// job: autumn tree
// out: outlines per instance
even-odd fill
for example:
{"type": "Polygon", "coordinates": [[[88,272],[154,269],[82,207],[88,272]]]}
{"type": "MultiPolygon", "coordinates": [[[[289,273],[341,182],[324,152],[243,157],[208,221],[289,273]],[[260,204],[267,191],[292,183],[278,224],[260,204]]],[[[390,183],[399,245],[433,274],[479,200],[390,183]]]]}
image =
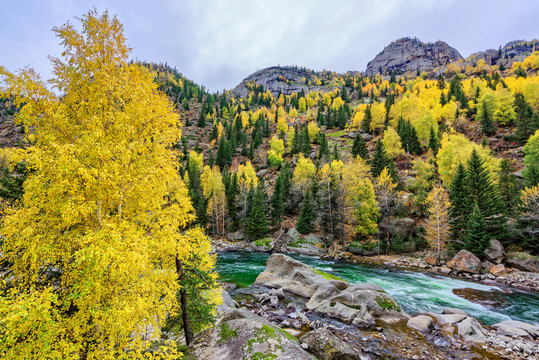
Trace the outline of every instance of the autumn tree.
{"type": "Polygon", "coordinates": [[[452,239],[457,243],[460,239],[466,222],[466,218],[470,211],[468,200],[468,190],[466,186],[467,182],[466,177],[466,170],[463,164],[459,163],[456,174],[451,184],[449,192],[449,198],[451,203],[449,212],[450,216],[451,233],[452,239]]]}
{"type": "Polygon", "coordinates": [[[388,127],[384,132],[383,140],[382,141],[387,154],[390,158],[394,159],[405,153],[402,147],[401,139],[398,133],[392,127],[388,127]]]}
{"type": "Polygon", "coordinates": [[[523,245],[535,252],[539,252],[539,186],[536,185],[530,188],[526,188],[522,191],[519,212],[518,224],[523,234],[524,238],[523,245]]]}
{"type": "Polygon", "coordinates": [[[428,207],[428,218],[426,221],[426,237],[430,247],[436,250],[436,255],[439,262],[440,260],[441,254],[445,249],[450,237],[449,215],[448,210],[450,205],[447,190],[440,185],[435,185],[429,194],[426,200],[428,207]]]}
{"type": "Polygon", "coordinates": [[[203,192],[203,194],[208,201],[207,211],[212,220],[212,232],[215,234],[225,235],[225,219],[227,210],[226,203],[225,187],[223,183],[222,176],[219,167],[215,166],[211,169],[209,165],[205,166],[201,177],[201,181],[203,192]]]}
{"type": "MultiPolygon", "coordinates": [[[[80,18],[84,29],[80,32],[70,22],[54,30],[64,46],[62,58],[53,59],[53,91],[29,68],[13,74],[0,67],[4,85],[1,93],[13,96],[22,107],[18,119],[24,125],[30,146],[21,153],[32,171],[24,184],[24,195],[19,207],[8,212],[2,223],[2,252],[9,263],[13,280],[0,299],[0,350],[2,358],[142,358],[152,344],[142,338],[149,330],[151,338],[158,338],[165,319],[181,314],[187,343],[192,340],[193,328],[187,303],[187,284],[182,280],[195,269],[211,274],[215,259],[206,251],[193,257],[195,249],[209,249],[208,238],[199,230],[181,232],[195,219],[185,184],[178,175],[177,156],[172,147],[180,140],[179,119],[165,95],[159,93],[146,68],[127,62],[129,53],[121,24],[116,17],[92,10],[80,18]]],[[[167,342],[154,356],[177,358],[175,343],[167,342]]],[[[208,295],[210,304],[218,303],[219,295],[208,295]]]]}

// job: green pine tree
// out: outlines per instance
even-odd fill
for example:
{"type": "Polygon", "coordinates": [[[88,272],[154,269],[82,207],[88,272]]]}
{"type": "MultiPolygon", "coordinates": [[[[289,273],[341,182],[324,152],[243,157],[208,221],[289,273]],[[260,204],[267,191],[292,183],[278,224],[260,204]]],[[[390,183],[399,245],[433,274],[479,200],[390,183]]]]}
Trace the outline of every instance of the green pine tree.
{"type": "Polygon", "coordinates": [[[361,128],[363,132],[368,133],[370,132],[370,125],[372,121],[371,106],[372,105],[367,105],[367,107],[365,111],[364,118],[361,124],[361,128]]]}
{"type": "Polygon", "coordinates": [[[391,160],[387,155],[384,148],[382,141],[380,139],[376,142],[376,146],[370,162],[371,167],[370,171],[373,177],[378,177],[384,168],[387,167],[389,171],[391,160]]]}
{"type": "Polygon", "coordinates": [[[449,192],[450,206],[449,212],[451,231],[452,238],[455,242],[457,250],[461,248],[462,231],[464,228],[467,216],[469,214],[468,191],[466,185],[466,170],[463,164],[459,163],[456,174],[450,186],[449,192]]]}
{"type": "Polygon", "coordinates": [[[284,181],[281,173],[277,178],[275,182],[274,190],[271,203],[272,211],[272,225],[276,226],[280,224],[284,216],[284,181]]]}
{"type": "Polygon", "coordinates": [[[428,148],[432,150],[433,154],[437,154],[438,150],[440,146],[439,140],[437,135],[433,127],[431,127],[430,132],[430,134],[428,144],[428,148]]]}
{"type": "Polygon", "coordinates": [[[494,237],[500,237],[503,233],[505,221],[503,204],[497,189],[490,178],[490,173],[484,164],[484,162],[474,149],[467,164],[466,173],[466,183],[468,202],[468,209],[471,209],[475,202],[486,219],[488,234],[494,237]]]}
{"type": "Polygon", "coordinates": [[[522,93],[516,93],[514,103],[516,117],[517,137],[523,141],[526,141],[535,131],[539,127],[539,123],[537,121],[537,115],[534,115],[533,109],[528,103],[522,93]]]}
{"type": "Polygon", "coordinates": [[[518,181],[516,177],[513,173],[515,170],[512,164],[506,159],[502,159],[500,164],[500,168],[499,179],[497,185],[500,196],[505,208],[505,213],[512,213],[516,206],[517,205],[515,199],[518,199],[520,190],[520,186],[518,181]]]}
{"type": "Polygon", "coordinates": [[[490,136],[495,134],[495,129],[493,121],[488,109],[485,101],[483,101],[481,105],[482,107],[481,126],[481,132],[486,135],[490,136]]]}
{"type": "Polygon", "coordinates": [[[321,132],[319,137],[319,141],[320,145],[318,153],[318,158],[322,161],[327,161],[329,160],[331,155],[330,156],[329,144],[327,140],[327,138],[324,132],[321,132]]]}
{"type": "Polygon", "coordinates": [[[296,228],[300,234],[307,234],[312,232],[316,229],[315,222],[316,216],[314,210],[314,206],[311,191],[307,191],[301,208],[297,219],[296,228]]]}
{"type": "Polygon", "coordinates": [[[248,238],[252,240],[257,240],[263,238],[267,235],[268,231],[268,225],[265,200],[266,196],[265,192],[262,186],[259,185],[254,192],[251,206],[249,207],[249,211],[247,221],[247,228],[246,233],[248,238]]]}
{"type": "Polygon", "coordinates": [[[356,136],[353,142],[352,149],[352,156],[355,157],[360,156],[363,160],[368,160],[369,158],[368,150],[365,142],[363,138],[360,134],[356,134],[356,136]]]}
{"type": "Polygon", "coordinates": [[[335,143],[333,149],[333,154],[332,156],[333,160],[340,160],[341,158],[340,153],[338,149],[337,143],[335,143]]]}
{"type": "Polygon", "coordinates": [[[463,236],[464,249],[469,251],[480,258],[484,257],[484,251],[488,245],[490,239],[489,234],[487,231],[487,225],[484,218],[484,214],[482,213],[478,204],[474,203],[471,213],[465,224],[463,236]]]}

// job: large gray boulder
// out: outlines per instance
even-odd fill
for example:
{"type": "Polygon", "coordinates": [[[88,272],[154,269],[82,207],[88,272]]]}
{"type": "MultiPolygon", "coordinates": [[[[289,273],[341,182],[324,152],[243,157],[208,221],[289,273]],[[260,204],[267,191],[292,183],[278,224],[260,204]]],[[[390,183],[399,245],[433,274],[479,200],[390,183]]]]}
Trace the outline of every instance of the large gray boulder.
{"type": "Polygon", "coordinates": [[[499,264],[502,262],[506,255],[503,245],[497,240],[493,239],[491,239],[488,246],[484,252],[488,260],[489,260],[495,264],[499,264]]]}
{"type": "Polygon", "coordinates": [[[255,241],[250,244],[251,247],[254,251],[259,252],[271,252],[273,249],[273,239],[271,238],[264,238],[255,241]]]}
{"type": "Polygon", "coordinates": [[[233,309],[220,320],[213,329],[207,331],[198,336],[189,347],[189,354],[199,360],[261,359],[302,360],[311,360],[315,358],[301,348],[297,340],[280,328],[272,326],[264,319],[245,309],[233,309]]]}
{"type": "Polygon", "coordinates": [[[509,266],[525,271],[534,272],[539,272],[539,257],[530,255],[530,254],[523,252],[519,252],[515,253],[512,253],[507,256],[505,263],[509,266]]]}
{"type": "Polygon", "coordinates": [[[480,259],[470,252],[466,250],[460,250],[446,265],[454,271],[458,273],[464,272],[476,274],[479,274],[481,267],[481,263],[480,259]]]}
{"type": "Polygon", "coordinates": [[[291,293],[307,298],[310,298],[321,285],[327,284],[331,284],[340,289],[346,288],[349,284],[343,280],[339,280],[332,276],[321,271],[316,270],[301,262],[283,254],[272,254],[267,260],[265,270],[259,275],[255,281],[255,285],[261,285],[273,288],[280,288],[291,293]]]}
{"type": "Polygon", "coordinates": [[[353,348],[327,329],[323,328],[309,332],[300,338],[300,343],[307,345],[307,350],[321,360],[331,360],[335,359],[344,360],[362,360],[363,358],[357,349],[353,348]]]}

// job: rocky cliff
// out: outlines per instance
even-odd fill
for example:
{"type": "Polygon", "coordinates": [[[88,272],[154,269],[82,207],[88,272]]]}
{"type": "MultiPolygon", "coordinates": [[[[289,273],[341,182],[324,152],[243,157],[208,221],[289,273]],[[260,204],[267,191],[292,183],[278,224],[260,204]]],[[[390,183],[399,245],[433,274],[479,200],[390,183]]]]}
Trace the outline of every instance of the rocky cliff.
{"type": "Polygon", "coordinates": [[[438,41],[434,43],[424,43],[415,38],[403,38],[393,42],[384,48],[373,60],[368,63],[366,71],[366,75],[370,76],[395,70],[398,73],[404,73],[410,71],[430,71],[439,66],[449,63],[463,58],[458,51],[442,41],[438,41]]]}
{"type": "Polygon", "coordinates": [[[231,90],[231,95],[238,98],[248,96],[250,88],[253,86],[262,86],[265,90],[269,90],[274,97],[280,92],[285,95],[289,95],[300,91],[309,89],[307,84],[313,77],[312,73],[306,70],[293,67],[270,67],[256,72],[250,75],[241,82],[241,83],[231,90]]]}

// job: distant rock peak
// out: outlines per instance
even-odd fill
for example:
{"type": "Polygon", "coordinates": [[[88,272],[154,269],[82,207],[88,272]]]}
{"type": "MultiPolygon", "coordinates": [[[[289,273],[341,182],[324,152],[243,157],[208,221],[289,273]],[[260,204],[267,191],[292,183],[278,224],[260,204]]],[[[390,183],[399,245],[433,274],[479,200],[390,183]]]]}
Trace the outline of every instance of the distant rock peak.
{"type": "Polygon", "coordinates": [[[439,40],[433,43],[425,43],[416,38],[405,37],[392,42],[381,51],[373,60],[369,62],[365,73],[369,76],[392,71],[399,73],[421,71],[431,71],[436,67],[442,66],[454,61],[463,59],[459,52],[444,42],[439,40]]]}

